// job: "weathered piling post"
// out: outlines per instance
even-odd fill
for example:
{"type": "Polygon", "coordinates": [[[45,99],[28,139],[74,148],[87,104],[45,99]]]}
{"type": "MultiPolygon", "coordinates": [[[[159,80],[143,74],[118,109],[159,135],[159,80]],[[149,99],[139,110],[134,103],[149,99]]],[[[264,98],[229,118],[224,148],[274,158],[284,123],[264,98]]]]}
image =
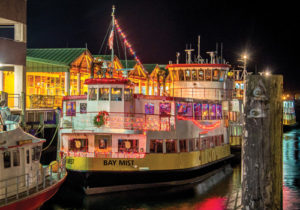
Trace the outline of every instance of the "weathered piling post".
{"type": "Polygon", "coordinates": [[[256,209],[282,209],[282,141],[282,102],[281,98],[283,86],[283,77],[279,75],[262,76],[256,75],[249,75],[246,82],[247,87],[245,111],[246,116],[245,121],[245,128],[244,137],[242,145],[242,204],[243,208],[249,210],[256,209]]]}

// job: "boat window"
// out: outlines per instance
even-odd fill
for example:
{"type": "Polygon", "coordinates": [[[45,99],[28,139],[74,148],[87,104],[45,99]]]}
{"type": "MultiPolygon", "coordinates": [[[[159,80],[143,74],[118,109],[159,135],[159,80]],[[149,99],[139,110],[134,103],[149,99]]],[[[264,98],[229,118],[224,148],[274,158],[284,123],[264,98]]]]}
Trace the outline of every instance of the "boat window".
{"type": "Polygon", "coordinates": [[[193,109],[192,103],[186,103],[182,102],[180,103],[176,103],[176,105],[177,115],[182,116],[191,117],[193,116],[193,112],[192,107],[193,109]]]}
{"type": "Polygon", "coordinates": [[[219,70],[215,69],[217,70],[213,70],[213,81],[219,81],[219,77],[220,73],[219,75],[219,70]]]}
{"type": "Polygon", "coordinates": [[[205,72],[205,80],[207,81],[211,81],[212,77],[211,79],[211,70],[210,69],[206,69],[205,72]]]}
{"type": "Polygon", "coordinates": [[[90,101],[98,100],[97,99],[97,89],[95,88],[89,88],[89,92],[88,97],[90,101]]]}
{"type": "Polygon", "coordinates": [[[138,141],[137,139],[119,139],[118,142],[118,152],[132,152],[136,153],[139,152],[139,148],[138,141]]]}
{"type": "Polygon", "coordinates": [[[179,80],[180,81],[184,81],[185,79],[184,80],[185,76],[184,78],[184,72],[182,70],[178,70],[179,80]]]}
{"type": "Polygon", "coordinates": [[[145,114],[154,114],[154,104],[150,103],[146,103],[145,106],[145,114]]]}
{"type": "Polygon", "coordinates": [[[80,113],[83,114],[87,113],[87,103],[80,103],[80,113]]]}
{"type": "Polygon", "coordinates": [[[188,143],[189,141],[189,151],[194,151],[194,139],[189,139],[188,143]]]}
{"type": "Polygon", "coordinates": [[[198,70],[198,77],[199,81],[203,81],[204,79],[204,71],[202,70],[198,70]]]}
{"type": "Polygon", "coordinates": [[[222,105],[218,104],[217,106],[216,104],[216,118],[218,119],[222,119],[222,105]]]}
{"type": "Polygon", "coordinates": [[[191,79],[191,74],[190,70],[185,70],[185,75],[186,81],[190,81],[191,79]]]}
{"type": "Polygon", "coordinates": [[[13,166],[20,166],[20,154],[18,150],[14,150],[16,151],[13,151],[13,166]]]}
{"type": "Polygon", "coordinates": [[[212,137],[209,137],[210,144],[210,148],[213,148],[215,145],[214,136],[210,136],[212,137]]]}
{"type": "Polygon", "coordinates": [[[192,79],[193,81],[197,81],[197,70],[192,70],[192,79]]]}
{"type": "MultiPolygon", "coordinates": [[[[76,102],[67,101],[66,108],[66,116],[76,116],[76,102]]],[[[42,112],[41,114],[43,114],[42,112]]]]}
{"type": "Polygon", "coordinates": [[[30,162],[30,157],[29,150],[26,150],[26,161],[28,165],[30,162]]]}
{"type": "Polygon", "coordinates": [[[39,146],[32,148],[32,160],[34,161],[38,161],[40,158],[41,151],[41,147],[39,146]]]}
{"type": "Polygon", "coordinates": [[[150,140],[150,153],[162,153],[163,151],[163,140],[150,140]]]}
{"type": "Polygon", "coordinates": [[[95,138],[95,150],[98,151],[107,149],[109,145],[107,144],[109,144],[110,136],[100,135],[96,135],[95,138]]]}
{"type": "Polygon", "coordinates": [[[131,101],[132,99],[132,89],[126,88],[124,90],[124,100],[127,101],[131,101]]]}
{"type": "Polygon", "coordinates": [[[210,104],[209,107],[210,120],[215,120],[216,118],[216,105],[214,104],[210,104]]]}
{"type": "Polygon", "coordinates": [[[196,138],[195,141],[195,150],[200,150],[200,142],[198,138],[196,138]]]}
{"type": "Polygon", "coordinates": [[[11,156],[10,151],[6,151],[3,153],[4,167],[5,168],[7,168],[11,167],[11,156]]]}
{"type": "Polygon", "coordinates": [[[210,137],[206,137],[206,149],[210,148],[210,137]]]}
{"type": "Polygon", "coordinates": [[[171,104],[169,103],[160,103],[160,109],[159,107],[160,111],[160,115],[165,116],[169,116],[171,112],[171,104]]]}
{"type": "Polygon", "coordinates": [[[199,140],[201,140],[201,150],[205,150],[206,148],[206,140],[207,139],[203,138],[199,140]]]}
{"type": "Polygon", "coordinates": [[[202,104],[198,103],[195,103],[194,106],[194,116],[196,120],[201,120],[202,118],[202,104]]]}
{"type": "Polygon", "coordinates": [[[176,153],[177,151],[176,140],[166,140],[166,153],[176,153]]]}
{"type": "Polygon", "coordinates": [[[209,118],[209,104],[202,104],[202,120],[208,120],[209,118]]]}
{"type": "Polygon", "coordinates": [[[223,71],[220,71],[220,74],[219,81],[224,81],[225,77],[224,79],[225,75],[225,71],[221,70],[223,71]]]}
{"type": "Polygon", "coordinates": [[[69,141],[69,151],[74,152],[87,152],[88,150],[88,139],[73,139],[69,141]]]}
{"type": "Polygon", "coordinates": [[[109,88],[99,88],[99,100],[106,101],[110,100],[109,99],[109,88]]]}
{"type": "Polygon", "coordinates": [[[122,101],[122,88],[111,88],[111,101],[122,101]]]}
{"type": "Polygon", "coordinates": [[[179,140],[180,150],[180,152],[187,152],[187,147],[186,140],[179,140]]]}

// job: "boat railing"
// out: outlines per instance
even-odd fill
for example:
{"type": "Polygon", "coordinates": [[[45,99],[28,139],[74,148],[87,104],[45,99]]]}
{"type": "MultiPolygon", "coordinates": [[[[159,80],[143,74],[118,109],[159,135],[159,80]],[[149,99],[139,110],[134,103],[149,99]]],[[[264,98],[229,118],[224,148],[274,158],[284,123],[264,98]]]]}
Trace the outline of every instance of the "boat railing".
{"type": "Polygon", "coordinates": [[[98,130],[108,131],[108,129],[116,129],[144,131],[169,131],[175,128],[176,124],[176,120],[187,120],[195,122],[200,120],[211,121],[211,123],[221,120],[225,117],[222,115],[216,116],[216,114],[212,115],[211,114],[204,116],[196,116],[185,114],[186,115],[172,114],[154,114],[136,113],[114,112],[108,112],[108,116],[105,116],[104,124],[97,127],[94,121],[99,112],[88,112],[84,113],[76,112],[72,112],[70,113],[63,113],[63,118],[61,127],[66,129],[71,128],[75,130],[81,130],[83,131],[99,129],[98,130]]]}
{"type": "Polygon", "coordinates": [[[58,163],[58,167],[54,170],[53,165],[42,167],[31,174],[27,173],[22,175],[9,178],[0,181],[0,206],[8,204],[13,202],[19,199],[22,199],[48,187],[59,181],[65,175],[66,171],[64,165],[58,163]]]}

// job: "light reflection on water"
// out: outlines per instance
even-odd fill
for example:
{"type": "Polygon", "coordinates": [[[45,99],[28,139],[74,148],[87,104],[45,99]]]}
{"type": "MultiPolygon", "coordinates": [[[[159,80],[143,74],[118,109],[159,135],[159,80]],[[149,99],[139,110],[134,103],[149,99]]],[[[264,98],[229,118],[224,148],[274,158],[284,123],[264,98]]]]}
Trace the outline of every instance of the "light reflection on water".
{"type": "MultiPolygon", "coordinates": [[[[163,189],[137,191],[116,193],[104,195],[85,196],[80,193],[75,191],[68,186],[64,185],[56,195],[41,208],[42,209],[115,209],[182,209],[180,210],[194,209],[198,210],[205,209],[212,209],[221,210],[225,209],[227,198],[231,193],[237,190],[240,186],[240,179],[241,173],[239,164],[233,166],[233,173],[223,178],[220,182],[205,190],[203,185],[199,184],[163,189]]],[[[283,205],[284,209],[300,209],[300,151],[300,128],[295,130],[285,133],[283,139],[283,173],[284,177],[283,196],[283,205]]]]}

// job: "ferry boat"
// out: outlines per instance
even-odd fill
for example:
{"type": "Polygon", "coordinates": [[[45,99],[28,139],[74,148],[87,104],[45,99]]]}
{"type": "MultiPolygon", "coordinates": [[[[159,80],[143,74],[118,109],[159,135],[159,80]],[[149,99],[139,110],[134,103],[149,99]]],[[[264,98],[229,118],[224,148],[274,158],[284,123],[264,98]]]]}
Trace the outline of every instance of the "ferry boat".
{"type": "Polygon", "coordinates": [[[52,164],[51,166],[40,166],[40,157],[44,140],[37,138],[23,131],[21,127],[19,127],[19,116],[11,115],[10,110],[6,107],[0,107],[0,187],[0,210],[21,209],[38,209],[42,204],[48,200],[56,193],[66,177],[65,170],[56,164],[52,164]]]}

